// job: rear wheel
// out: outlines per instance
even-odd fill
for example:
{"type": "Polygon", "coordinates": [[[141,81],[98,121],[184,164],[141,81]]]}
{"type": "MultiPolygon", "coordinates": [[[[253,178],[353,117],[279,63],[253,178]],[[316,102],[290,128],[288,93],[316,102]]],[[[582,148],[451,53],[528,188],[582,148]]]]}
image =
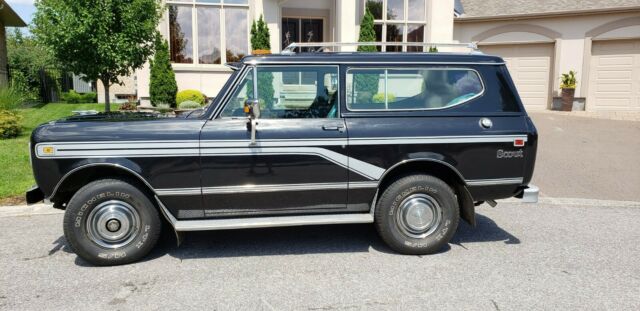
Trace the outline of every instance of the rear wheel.
{"type": "Polygon", "coordinates": [[[375,214],[375,221],[376,227],[383,240],[393,249],[400,253],[417,255],[435,253],[450,241],[456,230],[459,220],[459,208],[454,192],[444,181],[429,175],[412,175],[399,179],[386,188],[377,203],[375,214]]]}
{"type": "Polygon", "coordinates": [[[71,247],[80,257],[95,265],[115,265],[133,262],[145,256],[155,245],[161,231],[161,223],[157,210],[147,196],[135,186],[124,181],[107,179],[91,182],[77,191],[70,201],[66,209],[63,226],[65,236],[71,247]]]}

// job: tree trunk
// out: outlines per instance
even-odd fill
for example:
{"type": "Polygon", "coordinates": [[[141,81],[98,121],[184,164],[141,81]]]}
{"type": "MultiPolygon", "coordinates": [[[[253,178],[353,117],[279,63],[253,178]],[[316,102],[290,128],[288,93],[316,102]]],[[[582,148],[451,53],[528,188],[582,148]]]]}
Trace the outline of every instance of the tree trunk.
{"type": "Polygon", "coordinates": [[[104,87],[105,95],[105,112],[110,112],[110,95],[109,93],[110,83],[108,80],[104,80],[103,78],[102,82],[104,87]]]}

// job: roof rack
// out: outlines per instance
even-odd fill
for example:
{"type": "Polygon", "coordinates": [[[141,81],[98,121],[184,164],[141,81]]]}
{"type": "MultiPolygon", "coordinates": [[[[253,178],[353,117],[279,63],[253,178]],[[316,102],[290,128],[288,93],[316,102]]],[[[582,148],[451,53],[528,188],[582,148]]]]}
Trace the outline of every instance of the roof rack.
{"type": "Polygon", "coordinates": [[[478,47],[476,42],[466,43],[431,43],[409,42],[320,42],[316,43],[312,42],[307,42],[303,43],[292,43],[282,50],[281,54],[295,54],[295,49],[302,48],[309,48],[309,51],[314,52],[321,52],[328,48],[336,47],[355,46],[378,46],[382,47],[391,46],[424,47],[447,47],[466,48],[473,52],[477,52],[478,47]],[[317,48],[314,50],[311,48],[317,48]]]}

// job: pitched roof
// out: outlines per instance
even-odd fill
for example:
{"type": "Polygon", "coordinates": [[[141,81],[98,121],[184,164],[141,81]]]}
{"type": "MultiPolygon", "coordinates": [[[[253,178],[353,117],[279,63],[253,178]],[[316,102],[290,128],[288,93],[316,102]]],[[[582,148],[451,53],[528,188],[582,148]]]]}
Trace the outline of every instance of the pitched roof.
{"type": "Polygon", "coordinates": [[[23,27],[28,26],[13,10],[5,1],[0,1],[0,20],[5,26],[18,27],[23,27]]]}
{"type": "Polygon", "coordinates": [[[640,7],[640,0],[579,0],[569,1],[547,0],[511,0],[507,1],[503,0],[460,0],[464,10],[463,18],[482,17],[493,17],[517,15],[525,15],[582,11],[614,9],[640,7]]]}

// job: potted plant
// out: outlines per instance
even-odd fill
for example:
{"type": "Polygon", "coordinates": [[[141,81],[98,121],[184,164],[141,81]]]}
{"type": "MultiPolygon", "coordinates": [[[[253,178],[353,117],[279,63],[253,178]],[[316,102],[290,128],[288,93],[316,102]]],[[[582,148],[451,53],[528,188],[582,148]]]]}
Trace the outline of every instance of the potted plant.
{"type": "Polygon", "coordinates": [[[562,91],[561,92],[562,104],[561,111],[572,111],[575,94],[576,82],[577,84],[576,76],[576,72],[572,70],[568,72],[570,73],[565,73],[561,75],[561,83],[560,87],[562,91]]]}
{"type": "Polygon", "coordinates": [[[270,54],[270,37],[269,30],[261,15],[257,22],[253,21],[251,28],[251,38],[252,54],[257,55],[270,54]]]}

